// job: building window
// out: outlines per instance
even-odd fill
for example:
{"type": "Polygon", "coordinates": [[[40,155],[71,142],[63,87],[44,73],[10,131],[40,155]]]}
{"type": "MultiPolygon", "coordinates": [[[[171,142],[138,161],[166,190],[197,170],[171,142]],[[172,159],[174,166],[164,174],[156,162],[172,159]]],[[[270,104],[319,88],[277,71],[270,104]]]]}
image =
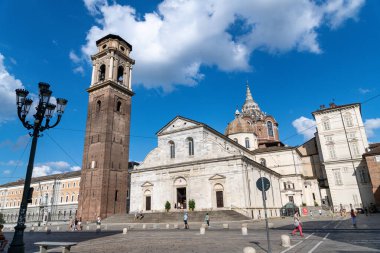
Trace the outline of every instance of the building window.
{"type": "Polygon", "coordinates": [[[343,184],[342,181],[340,169],[334,169],[333,172],[335,183],[337,185],[341,185],[343,184]]]}
{"type": "Polygon", "coordinates": [[[68,197],[69,199],[68,193],[66,197],[66,202],[68,202],[68,197]]]}
{"type": "Polygon", "coordinates": [[[360,179],[361,183],[368,183],[368,179],[366,171],[363,169],[361,169],[359,175],[360,175],[360,179]]]}
{"type": "Polygon", "coordinates": [[[324,130],[330,130],[330,123],[328,118],[324,118],[323,121],[323,126],[324,130]]]}
{"type": "Polygon", "coordinates": [[[287,187],[286,182],[283,182],[284,188],[286,191],[287,187]]]}
{"type": "Polygon", "coordinates": [[[194,143],[193,138],[190,137],[188,138],[187,139],[188,148],[189,156],[193,156],[194,154],[194,143]]]}
{"type": "Polygon", "coordinates": [[[98,100],[96,106],[96,112],[97,114],[100,113],[101,107],[101,102],[102,101],[98,100]]]}
{"type": "Polygon", "coordinates": [[[175,158],[175,143],[173,141],[169,141],[170,151],[170,158],[175,158]]]}
{"type": "Polygon", "coordinates": [[[355,139],[355,137],[356,137],[354,132],[350,132],[352,133],[348,133],[348,138],[351,139],[355,139]]]}
{"type": "Polygon", "coordinates": [[[119,83],[123,83],[124,72],[124,68],[121,66],[119,66],[118,69],[117,76],[117,80],[119,83]]]}
{"type": "Polygon", "coordinates": [[[122,105],[121,101],[118,101],[116,106],[116,110],[117,112],[121,112],[121,105],[122,105]]]}
{"type": "Polygon", "coordinates": [[[352,152],[354,156],[358,156],[360,154],[359,151],[358,146],[356,142],[352,142],[354,143],[351,143],[352,152]]]}
{"type": "Polygon", "coordinates": [[[336,155],[335,150],[333,145],[329,145],[331,146],[328,146],[328,150],[330,159],[335,159],[336,157],[336,155]]]}
{"type": "Polygon", "coordinates": [[[353,126],[352,119],[351,115],[349,113],[345,115],[344,118],[345,125],[348,127],[352,127],[353,126]]]}
{"type": "Polygon", "coordinates": [[[270,121],[267,122],[268,134],[271,138],[272,137],[274,136],[273,129],[273,123],[270,121]]]}
{"type": "Polygon", "coordinates": [[[326,142],[333,142],[333,140],[332,136],[325,136],[326,142]]]}
{"type": "Polygon", "coordinates": [[[74,193],[71,197],[71,202],[74,202],[74,193]]]}
{"type": "Polygon", "coordinates": [[[245,146],[248,150],[250,147],[250,143],[249,138],[245,138],[245,146]]]}
{"type": "Polygon", "coordinates": [[[104,64],[100,66],[99,71],[99,81],[104,81],[105,79],[106,66],[104,64]]]}
{"type": "MultiPolygon", "coordinates": [[[[260,159],[260,164],[264,166],[266,166],[266,160],[263,158],[260,159]]],[[[284,182],[284,184],[285,184],[285,183],[284,182]]]]}

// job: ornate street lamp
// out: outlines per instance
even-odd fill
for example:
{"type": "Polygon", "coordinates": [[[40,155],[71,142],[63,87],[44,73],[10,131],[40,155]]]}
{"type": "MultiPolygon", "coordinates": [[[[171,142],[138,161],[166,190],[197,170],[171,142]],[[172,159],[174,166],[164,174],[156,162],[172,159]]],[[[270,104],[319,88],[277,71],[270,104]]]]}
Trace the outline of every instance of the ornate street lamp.
{"type": "Polygon", "coordinates": [[[16,89],[17,114],[24,127],[29,130],[33,130],[29,134],[32,138],[32,142],[26,174],[22,200],[20,207],[18,219],[13,239],[10,245],[8,252],[13,253],[15,252],[20,253],[24,253],[25,249],[23,238],[23,234],[26,227],[25,225],[27,206],[31,199],[33,192],[33,188],[30,188],[37,142],[37,138],[40,137],[40,132],[54,127],[58,125],[61,119],[68,101],[62,98],[57,98],[57,103],[56,105],[49,102],[52,92],[50,89],[50,85],[46,83],[40,82],[39,85],[39,101],[36,110],[36,114],[33,115],[34,119],[33,125],[26,120],[27,113],[28,114],[33,101],[27,97],[29,93],[26,89],[16,89]],[[55,108],[57,113],[57,118],[55,123],[51,125],[50,121],[54,114],[55,108]],[[45,123],[42,122],[45,118],[45,123]]]}

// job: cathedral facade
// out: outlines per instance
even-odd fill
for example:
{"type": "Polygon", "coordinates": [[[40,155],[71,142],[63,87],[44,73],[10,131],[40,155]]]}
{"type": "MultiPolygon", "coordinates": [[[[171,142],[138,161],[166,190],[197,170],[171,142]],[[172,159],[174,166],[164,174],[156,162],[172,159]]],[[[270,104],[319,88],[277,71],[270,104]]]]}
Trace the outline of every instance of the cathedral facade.
{"type": "Polygon", "coordinates": [[[324,201],[319,188],[318,178],[314,170],[321,168],[319,160],[317,146],[314,142],[297,147],[287,147],[280,141],[277,122],[273,116],[264,114],[253,98],[250,90],[247,84],[245,102],[241,111],[235,111],[235,118],[228,125],[224,135],[206,124],[178,116],[157,132],[158,146],[147,155],[143,162],[132,171],[131,178],[131,211],[164,211],[167,200],[174,207],[186,209],[190,199],[195,201],[197,210],[214,210],[233,209],[249,217],[262,217],[263,211],[263,203],[261,193],[256,186],[256,181],[263,176],[269,179],[271,185],[270,189],[266,192],[268,212],[269,216],[279,216],[281,207],[290,202],[306,206],[322,205],[324,201]]]}

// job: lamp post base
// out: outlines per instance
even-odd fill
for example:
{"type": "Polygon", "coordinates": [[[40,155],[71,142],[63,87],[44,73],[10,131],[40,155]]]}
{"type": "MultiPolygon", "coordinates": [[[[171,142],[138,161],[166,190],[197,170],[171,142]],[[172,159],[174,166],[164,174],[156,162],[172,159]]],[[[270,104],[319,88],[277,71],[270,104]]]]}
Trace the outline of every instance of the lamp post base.
{"type": "Polygon", "coordinates": [[[25,245],[23,241],[23,234],[26,227],[25,225],[16,225],[15,229],[15,233],[11,244],[8,250],[8,253],[24,253],[25,251],[25,245]]]}

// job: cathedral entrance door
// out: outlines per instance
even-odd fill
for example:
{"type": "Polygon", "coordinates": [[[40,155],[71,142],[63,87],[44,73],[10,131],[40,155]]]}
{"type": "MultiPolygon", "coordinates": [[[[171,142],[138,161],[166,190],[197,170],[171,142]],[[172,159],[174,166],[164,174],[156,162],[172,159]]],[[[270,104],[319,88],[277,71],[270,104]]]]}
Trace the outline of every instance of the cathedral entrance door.
{"type": "Polygon", "coordinates": [[[177,208],[185,209],[187,208],[186,201],[186,189],[185,187],[183,188],[177,188],[177,203],[178,207],[177,208]]]}
{"type": "Polygon", "coordinates": [[[223,195],[223,191],[216,191],[216,198],[217,204],[217,208],[224,207],[223,195]]]}
{"type": "Polygon", "coordinates": [[[146,211],[152,210],[151,209],[151,196],[146,196],[146,211]]]}

